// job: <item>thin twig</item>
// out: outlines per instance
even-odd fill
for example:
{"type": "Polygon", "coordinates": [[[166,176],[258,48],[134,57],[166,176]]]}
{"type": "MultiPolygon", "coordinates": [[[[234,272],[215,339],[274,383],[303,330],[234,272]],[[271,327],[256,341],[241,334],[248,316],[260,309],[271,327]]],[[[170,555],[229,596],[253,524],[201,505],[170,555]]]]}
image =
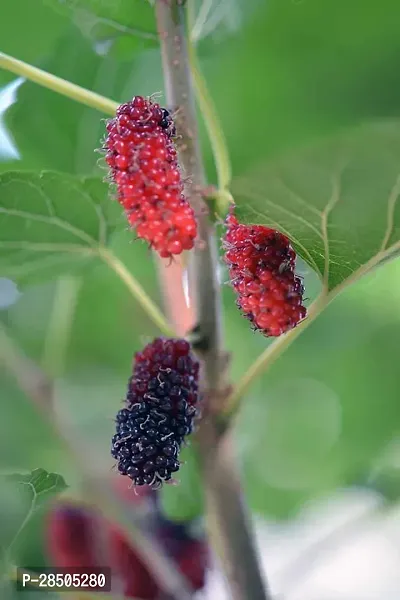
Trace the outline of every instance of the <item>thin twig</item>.
{"type": "Polygon", "coordinates": [[[91,91],[42,70],[8,55],[0,52],[0,68],[8,71],[39,84],[40,85],[65,96],[71,99],[110,115],[114,116],[118,107],[118,103],[91,91]]]}
{"type": "Polygon", "coordinates": [[[218,186],[220,190],[227,189],[230,185],[232,176],[230,160],[227,148],[225,137],[218,118],[214,104],[211,99],[206,82],[200,70],[198,60],[194,48],[191,48],[190,55],[190,59],[191,69],[198,99],[198,101],[211,145],[215,162],[217,174],[218,186]]]}
{"type": "Polygon", "coordinates": [[[232,177],[232,171],[229,153],[224,133],[217,112],[216,108],[208,88],[207,83],[201,71],[194,42],[189,40],[188,43],[188,49],[190,65],[195,90],[203,121],[205,125],[212,149],[216,168],[218,186],[219,190],[225,190],[229,187],[232,177]]]}
{"type": "MultiPolygon", "coordinates": [[[[199,143],[188,57],[187,36],[185,28],[185,11],[180,0],[157,0],[156,5],[156,15],[161,44],[167,104],[179,110],[178,129],[183,141],[180,150],[180,160],[186,176],[190,177],[186,192],[197,215],[201,242],[193,253],[190,265],[190,289],[193,295],[197,329],[201,342],[201,354],[205,367],[204,391],[210,401],[211,396],[218,393],[224,384],[222,366],[225,361],[222,343],[221,302],[219,285],[217,279],[217,249],[214,234],[202,196],[205,185],[205,178],[199,143]]],[[[251,537],[235,468],[236,464],[234,457],[225,455],[218,460],[217,452],[219,439],[217,425],[213,417],[207,416],[202,422],[198,436],[207,503],[207,513],[209,534],[214,546],[219,553],[225,574],[230,586],[232,600],[264,600],[270,597],[265,587],[260,571],[258,558],[251,537]]]]}
{"type": "Polygon", "coordinates": [[[227,400],[224,407],[225,414],[231,417],[236,413],[240,405],[241,400],[253,382],[271,366],[279,357],[316,318],[328,304],[328,296],[322,293],[313,303],[309,308],[307,318],[295,328],[284,335],[278,338],[266,348],[266,349],[249,368],[240,380],[227,400]]]}
{"type": "Polygon", "coordinates": [[[161,311],[130,272],[125,265],[112,251],[105,247],[99,246],[98,251],[99,256],[116,274],[125,284],[137,302],[138,302],[149,317],[165,335],[169,336],[173,335],[173,331],[161,311]]]}

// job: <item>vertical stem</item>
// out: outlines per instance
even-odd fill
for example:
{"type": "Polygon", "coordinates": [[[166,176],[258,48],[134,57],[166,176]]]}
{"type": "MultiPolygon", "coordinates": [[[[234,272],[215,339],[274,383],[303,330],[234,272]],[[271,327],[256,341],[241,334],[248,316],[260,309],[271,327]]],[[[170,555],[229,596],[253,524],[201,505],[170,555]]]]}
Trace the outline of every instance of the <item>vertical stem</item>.
{"type": "MultiPolygon", "coordinates": [[[[182,140],[179,157],[185,174],[190,180],[186,187],[186,193],[196,213],[201,241],[192,254],[190,265],[190,288],[194,303],[195,316],[205,374],[204,391],[208,400],[222,388],[225,357],[222,344],[222,329],[220,288],[217,279],[217,247],[214,233],[202,195],[205,184],[205,177],[198,137],[198,131],[189,65],[185,21],[184,0],[156,0],[156,14],[161,46],[166,94],[168,106],[177,110],[177,124],[182,140]]],[[[209,534],[215,548],[218,552],[230,590],[231,600],[267,600],[270,596],[265,588],[260,572],[257,554],[254,548],[235,467],[235,457],[230,453],[218,452],[219,436],[216,422],[212,415],[208,415],[203,419],[198,436],[207,504],[207,514],[209,534]]]]}
{"type": "Polygon", "coordinates": [[[214,233],[209,226],[208,211],[202,196],[205,185],[205,177],[198,138],[198,131],[188,58],[188,52],[185,28],[185,16],[184,9],[179,0],[164,1],[156,0],[156,12],[162,51],[166,96],[168,105],[178,110],[177,119],[178,130],[184,140],[179,149],[180,162],[185,174],[190,180],[186,187],[186,192],[197,215],[199,244],[195,251],[191,253],[191,263],[189,267],[190,286],[193,291],[193,297],[200,337],[207,348],[206,366],[209,386],[215,385],[219,378],[218,362],[220,357],[222,345],[222,331],[220,313],[220,291],[216,276],[217,248],[214,233]]]}

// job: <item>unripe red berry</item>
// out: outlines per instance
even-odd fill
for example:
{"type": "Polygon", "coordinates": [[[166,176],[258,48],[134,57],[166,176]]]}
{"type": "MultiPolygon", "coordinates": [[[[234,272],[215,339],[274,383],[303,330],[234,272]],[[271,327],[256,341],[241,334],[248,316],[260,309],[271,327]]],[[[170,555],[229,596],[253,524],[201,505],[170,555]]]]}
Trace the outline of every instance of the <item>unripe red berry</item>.
{"type": "Polygon", "coordinates": [[[105,159],[110,168],[111,178],[117,187],[117,196],[126,213],[129,224],[136,229],[138,236],[147,241],[163,257],[169,257],[193,248],[197,232],[197,226],[193,210],[183,195],[183,184],[178,164],[173,140],[175,129],[172,118],[169,112],[147,98],[134,97],[132,101],[122,105],[117,109],[116,117],[107,123],[107,136],[104,147],[107,151],[105,159]],[[183,221],[176,218],[181,215],[185,217],[183,221]]]}
{"type": "Polygon", "coordinates": [[[238,296],[237,304],[247,318],[251,321],[254,328],[260,330],[267,336],[279,336],[296,326],[306,315],[306,309],[302,304],[303,286],[301,280],[295,273],[296,254],[286,236],[276,230],[259,225],[240,225],[232,209],[226,220],[227,230],[223,240],[223,246],[225,250],[225,261],[229,268],[231,282],[238,296]]]}

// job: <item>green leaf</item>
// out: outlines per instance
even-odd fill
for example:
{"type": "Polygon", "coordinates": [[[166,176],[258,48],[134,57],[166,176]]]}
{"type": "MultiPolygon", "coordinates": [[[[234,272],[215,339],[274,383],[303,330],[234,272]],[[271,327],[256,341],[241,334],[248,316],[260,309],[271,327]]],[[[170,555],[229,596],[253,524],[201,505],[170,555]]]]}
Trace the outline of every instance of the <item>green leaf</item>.
{"type": "Polygon", "coordinates": [[[67,486],[63,477],[55,473],[50,473],[40,467],[26,474],[6,474],[1,477],[2,481],[0,499],[1,512],[2,534],[0,542],[8,555],[22,533],[32,518],[49,500],[65,490],[67,486]]]}
{"type": "MultiPolygon", "coordinates": [[[[29,169],[49,169],[70,173],[103,175],[105,171],[105,164],[96,151],[100,146],[106,132],[104,118],[108,116],[27,80],[18,90],[16,103],[9,108],[5,115],[6,124],[21,156],[21,160],[0,164],[0,170],[29,169]]],[[[143,93],[139,83],[135,86],[133,80],[140,63],[137,59],[136,51],[130,53],[129,62],[118,61],[111,56],[100,56],[91,45],[75,27],[71,26],[69,31],[59,40],[52,53],[38,64],[43,70],[117,101],[123,101],[131,98],[136,93],[143,93]]],[[[149,93],[153,93],[158,88],[150,88],[149,93]]]]}
{"type": "Polygon", "coordinates": [[[299,2],[292,0],[270,0],[263,3],[250,22],[233,36],[222,42],[208,38],[199,44],[199,53],[212,96],[216,104],[229,145],[234,173],[242,174],[261,160],[273,157],[282,152],[312,139],[317,135],[338,131],[342,127],[356,124],[362,119],[399,116],[400,86],[395,74],[398,70],[400,43],[397,24],[400,17],[400,4],[395,0],[383,0],[378,4],[361,0],[306,0],[299,2]]]}
{"type": "Polygon", "coordinates": [[[327,139],[309,148],[299,150],[272,162],[262,162],[241,177],[236,177],[233,183],[233,194],[239,205],[238,213],[242,221],[249,223],[260,223],[275,227],[288,234],[302,258],[319,274],[327,288],[331,290],[347,280],[354,280],[380,263],[394,257],[400,248],[400,209],[397,202],[400,191],[400,172],[398,162],[400,147],[400,121],[383,121],[368,124],[351,129],[342,134],[327,139]]]}
{"type": "Polygon", "coordinates": [[[45,502],[66,489],[67,485],[64,479],[61,475],[54,473],[50,473],[40,467],[26,474],[11,474],[6,476],[6,480],[14,482],[22,486],[27,486],[30,491],[32,499],[31,503],[30,512],[32,512],[40,507],[45,502]]]}
{"type": "MultiPolygon", "coordinates": [[[[89,174],[96,170],[99,156],[95,151],[101,145],[100,141],[105,129],[102,120],[104,115],[32,82],[27,81],[19,88],[16,102],[6,111],[5,120],[21,157],[19,164],[14,163],[7,169],[51,169],[72,173],[89,174]]],[[[95,54],[88,42],[84,40],[77,30],[72,27],[68,34],[59,40],[50,57],[42,61],[39,66],[49,72],[74,83],[112,97],[114,93],[119,71],[115,61],[104,59],[95,54]]]]}
{"type": "Polygon", "coordinates": [[[154,11],[148,0],[120,0],[116,2],[109,0],[45,0],[46,4],[65,15],[73,21],[85,36],[98,45],[105,44],[106,49],[109,45],[117,50],[123,48],[127,53],[138,46],[143,47],[157,43],[158,38],[155,24],[154,11]]]}
{"type": "MultiPolygon", "coordinates": [[[[1,51],[28,62],[35,62],[39,58],[50,51],[58,39],[64,32],[68,24],[56,13],[39,1],[15,0],[2,0],[1,9],[0,29],[1,51]]],[[[0,71],[0,84],[15,78],[15,76],[4,71],[0,71]]]]}
{"type": "Polygon", "coordinates": [[[18,280],[53,274],[59,274],[84,265],[96,255],[99,247],[105,245],[120,215],[117,205],[109,199],[107,186],[99,179],[73,177],[53,172],[33,173],[9,172],[0,175],[0,192],[2,199],[0,210],[0,227],[2,231],[2,238],[0,242],[0,266],[2,274],[18,280]]]}
{"type": "Polygon", "coordinates": [[[204,506],[204,502],[201,477],[200,478],[198,461],[195,450],[193,446],[188,446],[182,450],[180,457],[180,461],[184,463],[177,474],[176,478],[179,482],[177,486],[163,486],[160,492],[162,509],[166,516],[173,521],[189,521],[198,517],[203,514],[204,506]]]}

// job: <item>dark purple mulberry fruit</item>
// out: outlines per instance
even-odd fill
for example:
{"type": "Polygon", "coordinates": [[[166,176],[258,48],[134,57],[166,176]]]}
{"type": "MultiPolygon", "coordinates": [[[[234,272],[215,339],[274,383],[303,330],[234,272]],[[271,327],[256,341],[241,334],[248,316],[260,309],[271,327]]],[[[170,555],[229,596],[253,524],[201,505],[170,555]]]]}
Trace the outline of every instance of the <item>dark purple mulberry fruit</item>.
{"type": "Polygon", "coordinates": [[[193,431],[194,420],[197,410],[199,364],[190,352],[190,346],[185,340],[157,338],[140,352],[135,355],[133,374],[129,382],[125,408],[119,411],[116,418],[116,433],[112,439],[111,455],[118,461],[119,472],[130,477],[135,485],[148,485],[157,488],[165,481],[169,481],[179,468],[179,452],[185,437],[193,431]]]}

